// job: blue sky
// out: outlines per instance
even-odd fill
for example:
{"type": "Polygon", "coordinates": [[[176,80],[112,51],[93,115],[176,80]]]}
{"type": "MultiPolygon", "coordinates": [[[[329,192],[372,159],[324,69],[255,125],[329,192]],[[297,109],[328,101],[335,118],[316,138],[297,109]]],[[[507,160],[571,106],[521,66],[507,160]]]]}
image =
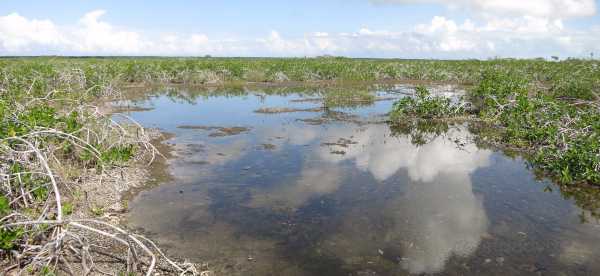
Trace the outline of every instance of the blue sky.
{"type": "Polygon", "coordinates": [[[210,54],[216,56],[313,56],[327,54],[360,57],[451,58],[484,58],[497,56],[532,57],[555,55],[583,57],[594,51],[600,52],[600,24],[596,0],[392,0],[380,0],[228,1],[60,1],[29,1],[3,0],[0,4],[0,55],[165,55],[190,56],[210,54]]]}

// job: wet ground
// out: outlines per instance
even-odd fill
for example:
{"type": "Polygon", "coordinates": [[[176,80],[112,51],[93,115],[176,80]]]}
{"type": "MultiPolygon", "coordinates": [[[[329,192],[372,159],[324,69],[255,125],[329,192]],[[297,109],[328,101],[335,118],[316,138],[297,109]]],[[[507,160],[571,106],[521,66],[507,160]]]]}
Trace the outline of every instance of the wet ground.
{"type": "MultiPolygon", "coordinates": [[[[470,275],[600,275],[600,225],[593,212],[600,201],[600,194],[596,189],[573,187],[563,188],[535,177],[524,160],[473,143],[468,124],[395,128],[386,123],[386,115],[395,100],[413,92],[410,84],[386,87],[321,89],[315,88],[273,89],[155,90],[127,103],[136,109],[129,114],[146,127],[157,127],[174,135],[168,142],[175,149],[168,163],[169,182],[138,194],[130,203],[129,224],[146,232],[171,253],[204,263],[218,275],[397,275],[420,274],[470,275]],[[348,93],[349,97],[340,97],[340,93],[348,93]]],[[[458,87],[447,86],[431,86],[433,92],[453,97],[462,93],[458,87]]]]}

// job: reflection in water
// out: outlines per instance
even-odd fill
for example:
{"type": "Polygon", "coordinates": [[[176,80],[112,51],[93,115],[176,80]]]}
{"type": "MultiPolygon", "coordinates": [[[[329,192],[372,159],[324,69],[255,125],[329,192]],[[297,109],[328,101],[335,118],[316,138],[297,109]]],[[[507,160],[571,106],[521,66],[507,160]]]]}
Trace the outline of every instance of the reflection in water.
{"type": "Polygon", "coordinates": [[[417,181],[432,181],[439,173],[450,172],[466,175],[478,168],[486,166],[491,152],[484,150],[478,150],[473,143],[460,148],[456,143],[446,140],[466,140],[466,134],[464,130],[453,130],[447,133],[445,137],[438,137],[427,144],[417,147],[406,137],[393,138],[389,127],[384,125],[375,125],[363,128],[347,134],[342,134],[342,137],[350,137],[353,142],[341,145],[333,145],[334,149],[346,151],[344,155],[332,155],[325,151],[321,152],[322,157],[327,160],[336,161],[352,159],[360,169],[371,172],[377,180],[382,181],[395,174],[398,169],[406,168],[411,179],[417,181]]]}
{"type": "MultiPolygon", "coordinates": [[[[412,273],[432,273],[441,271],[444,267],[445,262],[452,254],[467,256],[474,252],[487,228],[487,218],[480,199],[473,194],[470,173],[481,167],[487,166],[491,151],[479,150],[471,144],[461,148],[444,137],[439,137],[427,144],[416,148],[407,137],[391,138],[388,126],[377,125],[367,127],[352,135],[354,143],[334,146],[345,150],[346,154],[342,156],[328,154],[321,150],[323,158],[334,161],[350,159],[354,160],[358,168],[368,171],[379,181],[387,180],[400,169],[407,169],[410,180],[403,195],[390,201],[385,205],[385,209],[393,219],[395,227],[388,229],[385,234],[387,242],[401,244],[404,252],[403,265],[412,273]]],[[[456,131],[447,135],[453,139],[464,138],[464,132],[456,131]]]]}
{"type": "MultiPolygon", "coordinates": [[[[433,273],[518,275],[551,271],[555,274],[597,274],[600,268],[595,260],[600,257],[600,225],[596,223],[579,224],[580,208],[560,198],[561,193],[544,193],[520,159],[512,160],[499,153],[479,148],[471,142],[464,125],[451,127],[438,124],[409,125],[401,129],[391,129],[385,124],[369,123],[368,116],[380,116],[389,109],[389,102],[376,101],[350,109],[329,110],[324,112],[258,115],[252,111],[265,106],[280,106],[303,97],[268,96],[256,97],[244,92],[242,97],[228,94],[215,100],[188,95],[189,101],[172,103],[158,100],[155,110],[137,115],[149,122],[163,118],[164,110],[177,109],[181,111],[173,120],[159,122],[175,132],[176,156],[169,164],[175,182],[141,193],[132,203],[131,224],[155,234],[161,244],[195,261],[208,262],[210,269],[221,275],[393,275],[433,273]],[[174,126],[199,124],[225,127],[243,125],[253,128],[250,132],[235,136],[212,138],[204,131],[178,129],[174,126]],[[238,112],[232,115],[222,105],[234,102],[238,112]],[[185,106],[186,102],[201,105],[205,108],[185,106]],[[260,145],[270,145],[269,151],[260,145]]],[[[303,108],[316,104],[311,101],[294,101],[303,108]]]]}
{"type": "Polygon", "coordinates": [[[335,192],[342,183],[343,173],[337,166],[322,166],[320,167],[303,169],[298,179],[291,185],[284,185],[280,188],[276,188],[272,191],[265,193],[260,193],[253,196],[251,207],[263,207],[267,206],[273,208],[278,208],[282,206],[294,209],[302,205],[312,198],[335,192]]]}
{"type": "Polygon", "coordinates": [[[475,251],[487,229],[488,221],[480,199],[473,194],[469,176],[463,172],[452,173],[447,171],[439,174],[430,182],[413,182],[407,196],[399,199],[388,206],[389,210],[395,210],[396,226],[390,232],[391,236],[395,235],[397,239],[410,240],[409,244],[404,243],[405,257],[403,264],[411,273],[431,273],[443,271],[446,260],[453,254],[466,258],[475,251]],[[407,227],[411,231],[406,231],[407,227]]]}

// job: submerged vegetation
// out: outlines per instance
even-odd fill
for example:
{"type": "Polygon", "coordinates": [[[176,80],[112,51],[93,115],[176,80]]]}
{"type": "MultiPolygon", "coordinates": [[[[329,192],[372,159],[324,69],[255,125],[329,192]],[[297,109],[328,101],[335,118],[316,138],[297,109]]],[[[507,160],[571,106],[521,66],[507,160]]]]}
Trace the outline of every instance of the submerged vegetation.
{"type": "MultiPolygon", "coordinates": [[[[67,270],[74,255],[82,272],[95,270],[89,237],[84,232],[105,237],[128,251],[126,272],[152,271],[159,257],[164,257],[152,242],[101,220],[81,219],[81,217],[94,217],[104,213],[103,207],[88,203],[82,187],[94,181],[122,181],[122,171],[140,161],[151,161],[156,153],[143,129],[134,123],[119,123],[93,104],[119,95],[120,88],[151,85],[217,85],[252,82],[277,82],[281,83],[306,82],[424,81],[447,82],[472,85],[464,98],[454,100],[430,93],[424,86],[417,87],[415,97],[404,97],[395,104],[390,115],[392,121],[405,126],[401,132],[410,135],[415,143],[426,143],[430,135],[439,135],[449,128],[441,122],[451,120],[467,120],[482,142],[523,152],[535,167],[555,177],[562,183],[600,184],[600,62],[579,60],[552,62],[537,60],[445,61],[324,58],[272,59],[225,58],[0,58],[0,175],[2,179],[0,201],[0,256],[8,270],[37,272],[67,270]]],[[[377,99],[371,93],[361,90],[342,90],[322,95],[325,108],[346,107],[372,103],[377,99]]],[[[194,269],[166,260],[173,271],[193,273],[194,269]]]]}

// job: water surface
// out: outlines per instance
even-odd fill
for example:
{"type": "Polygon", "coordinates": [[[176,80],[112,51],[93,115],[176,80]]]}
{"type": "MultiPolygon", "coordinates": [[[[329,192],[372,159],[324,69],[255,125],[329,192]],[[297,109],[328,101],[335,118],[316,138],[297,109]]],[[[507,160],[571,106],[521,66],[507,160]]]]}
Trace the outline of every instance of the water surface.
{"type": "MultiPolygon", "coordinates": [[[[325,104],[327,97],[346,90],[353,94],[354,88],[328,89],[259,89],[198,91],[188,90],[159,90],[132,101],[137,106],[151,109],[130,114],[146,127],[157,127],[175,135],[168,143],[173,145],[175,155],[167,164],[173,180],[141,193],[130,203],[131,212],[128,220],[131,226],[141,228],[171,253],[205,264],[218,275],[398,275],[421,274],[470,275],[600,275],[600,225],[591,213],[599,195],[583,189],[561,189],[549,181],[536,178],[523,159],[475,145],[467,123],[438,127],[433,134],[430,128],[397,129],[386,124],[386,114],[396,99],[412,92],[410,84],[391,87],[371,87],[372,98],[337,104],[325,104]],[[296,112],[268,114],[254,112],[262,108],[285,108],[296,112]],[[221,128],[245,128],[234,135],[223,134],[221,128]]],[[[435,93],[453,96],[461,93],[460,88],[449,86],[431,86],[435,93]]]]}

